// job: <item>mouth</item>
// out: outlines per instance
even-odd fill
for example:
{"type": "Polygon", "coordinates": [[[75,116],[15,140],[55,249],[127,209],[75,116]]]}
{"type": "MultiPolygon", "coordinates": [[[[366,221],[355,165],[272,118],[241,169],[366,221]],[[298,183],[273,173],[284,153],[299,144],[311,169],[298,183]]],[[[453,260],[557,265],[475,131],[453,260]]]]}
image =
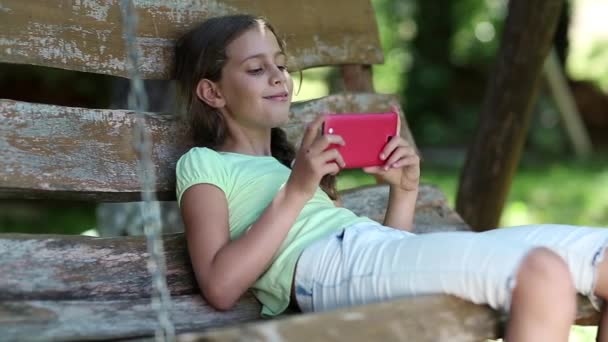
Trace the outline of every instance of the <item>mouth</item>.
{"type": "Polygon", "coordinates": [[[277,101],[282,101],[280,102],[287,101],[288,99],[288,92],[281,92],[276,94],[268,96],[264,96],[263,98],[268,100],[277,101]]]}

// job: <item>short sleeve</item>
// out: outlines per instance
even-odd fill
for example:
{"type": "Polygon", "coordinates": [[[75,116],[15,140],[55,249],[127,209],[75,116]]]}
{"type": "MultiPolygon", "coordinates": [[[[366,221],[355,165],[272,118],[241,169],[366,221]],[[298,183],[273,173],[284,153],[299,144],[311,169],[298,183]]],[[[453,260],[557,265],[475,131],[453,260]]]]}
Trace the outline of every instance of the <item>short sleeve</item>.
{"type": "Polygon", "coordinates": [[[181,156],[176,165],[176,195],[178,204],[181,204],[181,198],[185,191],[192,186],[198,184],[210,184],[219,188],[227,194],[227,184],[228,184],[225,167],[219,154],[211,149],[194,147],[181,156]]]}

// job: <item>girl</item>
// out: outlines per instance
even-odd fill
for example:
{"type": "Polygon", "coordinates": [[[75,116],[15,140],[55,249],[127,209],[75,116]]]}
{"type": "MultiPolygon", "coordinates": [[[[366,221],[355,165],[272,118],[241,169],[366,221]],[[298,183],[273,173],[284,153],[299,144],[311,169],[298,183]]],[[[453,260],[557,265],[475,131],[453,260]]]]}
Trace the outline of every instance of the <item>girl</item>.
{"type": "MultiPolygon", "coordinates": [[[[177,196],[184,220],[190,256],[202,294],[211,305],[220,310],[229,310],[250,287],[263,306],[262,315],[278,315],[291,305],[305,312],[319,311],[419,294],[446,293],[511,312],[506,337],[510,341],[566,341],[576,312],[575,291],[590,297],[597,309],[608,296],[608,263],[603,260],[608,237],[608,229],[549,225],[540,225],[494,230],[483,233],[459,232],[418,235],[411,233],[419,178],[419,160],[413,148],[398,136],[388,142],[380,157],[387,162],[383,166],[363,169],[390,184],[389,202],[383,226],[331,202],[336,198],[334,176],[345,163],[336,149],[327,149],[330,144],[345,144],[339,136],[317,134],[324,117],[319,117],[308,126],[296,153],[279,127],[288,121],[293,85],[286,67],[286,51],[270,24],[262,19],[244,15],[211,18],[184,36],[177,44],[177,76],[190,121],[195,147],[181,157],[177,164],[177,196]]],[[[608,329],[599,331],[598,341],[608,342],[608,329]]],[[[604,312],[601,324],[608,325],[608,318],[604,312]]]]}

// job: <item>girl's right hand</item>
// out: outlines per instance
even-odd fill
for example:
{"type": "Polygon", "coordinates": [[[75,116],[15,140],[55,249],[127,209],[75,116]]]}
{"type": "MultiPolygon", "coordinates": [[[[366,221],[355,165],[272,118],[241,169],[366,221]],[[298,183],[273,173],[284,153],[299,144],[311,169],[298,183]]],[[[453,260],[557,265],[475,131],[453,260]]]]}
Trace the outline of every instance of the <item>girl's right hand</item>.
{"type": "Polygon", "coordinates": [[[319,130],[325,119],[322,114],[311,123],[307,127],[304,134],[301,145],[296,155],[291,174],[287,182],[286,187],[288,191],[302,196],[307,200],[311,198],[314,194],[319,185],[321,178],[327,174],[337,174],[341,168],[345,166],[345,162],[336,148],[326,149],[333,144],[345,145],[344,139],[337,135],[320,135],[319,130]]]}

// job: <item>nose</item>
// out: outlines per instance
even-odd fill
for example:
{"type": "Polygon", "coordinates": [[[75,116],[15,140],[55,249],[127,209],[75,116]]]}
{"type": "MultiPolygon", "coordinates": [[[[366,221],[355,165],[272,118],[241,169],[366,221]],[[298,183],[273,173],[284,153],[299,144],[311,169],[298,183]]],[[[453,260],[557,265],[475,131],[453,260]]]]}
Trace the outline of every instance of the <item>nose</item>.
{"type": "Polygon", "coordinates": [[[270,84],[275,85],[280,84],[286,81],[285,77],[286,78],[283,71],[276,66],[275,66],[271,68],[270,84]]]}

